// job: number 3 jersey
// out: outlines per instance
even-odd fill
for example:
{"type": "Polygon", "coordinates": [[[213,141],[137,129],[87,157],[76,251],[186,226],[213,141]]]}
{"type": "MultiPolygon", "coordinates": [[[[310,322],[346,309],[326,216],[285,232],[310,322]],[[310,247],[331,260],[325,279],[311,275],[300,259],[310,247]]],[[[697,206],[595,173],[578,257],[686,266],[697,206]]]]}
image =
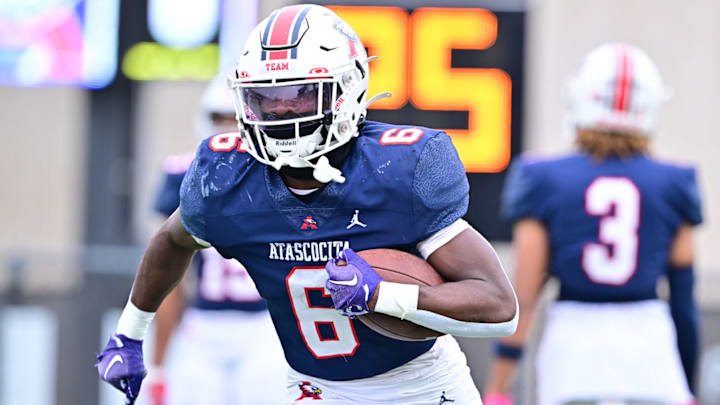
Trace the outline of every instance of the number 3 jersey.
{"type": "Polygon", "coordinates": [[[376,333],[357,320],[344,317],[334,310],[329,292],[324,287],[328,276],[323,265],[347,247],[358,251],[376,248],[391,248],[414,252],[416,244],[462,217],[467,209],[469,189],[464,169],[448,136],[442,132],[423,128],[396,126],[375,122],[366,122],[340,169],[347,180],[343,183],[331,182],[307,198],[300,199],[287,189],[278,171],[257,161],[244,150],[236,135],[221,134],[202,142],[182,186],[180,209],[184,225],[191,234],[210,243],[226,258],[235,258],[245,264],[261,295],[265,298],[289,364],[300,373],[331,380],[349,380],[377,375],[401,365],[429,350],[435,341],[408,342],[391,339],[376,333]]]}
{"type": "Polygon", "coordinates": [[[508,176],[503,194],[503,215],[512,221],[531,217],[542,222],[548,231],[550,246],[550,273],[559,279],[561,285],[559,299],[593,302],[614,301],[631,301],[656,298],[657,279],[667,272],[669,249],[679,226],[685,223],[693,225],[701,223],[701,205],[694,169],[660,163],[641,154],[627,159],[612,158],[599,162],[584,154],[554,160],[536,161],[523,158],[514,163],[508,176]]]}

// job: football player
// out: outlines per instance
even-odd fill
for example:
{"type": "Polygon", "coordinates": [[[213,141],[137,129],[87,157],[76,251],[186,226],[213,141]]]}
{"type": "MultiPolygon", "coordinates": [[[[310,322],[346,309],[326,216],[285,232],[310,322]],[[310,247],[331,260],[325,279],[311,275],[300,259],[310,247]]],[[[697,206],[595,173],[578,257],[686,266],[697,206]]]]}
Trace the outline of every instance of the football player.
{"type": "Polygon", "coordinates": [[[478,338],[513,334],[519,313],[510,283],[491,245],[462,219],[468,205],[468,183],[463,166],[447,134],[427,128],[366,121],[366,105],[385,94],[368,99],[369,58],[354,31],[330,10],[316,5],[297,5],[276,10],[252,31],[229,83],[234,93],[240,133],[216,135],[202,142],[182,185],[180,205],[149,243],[115,334],[99,357],[98,370],[102,378],[125,392],[131,403],[145,373],[140,350],[146,330],[163,298],[179,280],[194,251],[212,246],[226,258],[237,258],[245,265],[268,306],[288,362],[287,401],[322,400],[327,404],[433,404],[454,401],[455,405],[481,403],[462,352],[451,335],[427,341],[402,341],[384,337],[365,326],[355,317],[374,311],[407,320],[444,333],[478,338]],[[355,251],[384,247],[416,252],[426,259],[448,282],[431,287],[385,282],[355,251]]]}
{"type": "Polygon", "coordinates": [[[517,264],[515,284],[524,316],[520,321],[517,334],[499,341],[487,388],[486,405],[509,404],[508,386],[528,332],[540,288],[548,275],[559,279],[559,296],[550,308],[536,360],[538,405],[601,403],[610,400],[647,404],[689,404],[692,400],[691,392],[698,344],[697,314],[693,296],[693,227],[701,222],[701,206],[694,168],[660,162],[649,156],[649,143],[660,107],[666,95],[658,69],[643,51],[627,44],[605,44],[589,53],[570,85],[569,117],[576,134],[578,153],[552,160],[521,159],[512,166],[503,194],[504,215],[512,221],[517,264]],[[657,299],[656,286],[661,277],[667,277],[670,289],[670,303],[657,299]]]}
{"type": "MultiPolygon", "coordinates": [[[[285,404],[284,392],[286,364],[264,300],[260,296],[244,266],[236,260],[225,260],[213,247],[198,252],[193,259],[196,270],[194,297],[184,311],[185,302],[183,288],[173,288],[158,310],[155,320],[155,346],[148,384],[154,405],[169,405],[210,403],[218,405],[244,403],[285,404]],[[171,336],[179,322],[176,355],[170,359],[166,379],[164,371],[166,349],[171,336]],[[257,390],[261,385],[267,390],[257,390]]],[[[210,82],[203,95],[197,121],[197,131],[204,136],[236,131],[237,127],[232,97],[226,84],[226,77],[222,76],[210,82]]],[[[178,208],[181,182],[194,156],[189,155],[167,157],[164,166],[165,179],[155,202],[155,211],[168,217],[178,208]]]]}

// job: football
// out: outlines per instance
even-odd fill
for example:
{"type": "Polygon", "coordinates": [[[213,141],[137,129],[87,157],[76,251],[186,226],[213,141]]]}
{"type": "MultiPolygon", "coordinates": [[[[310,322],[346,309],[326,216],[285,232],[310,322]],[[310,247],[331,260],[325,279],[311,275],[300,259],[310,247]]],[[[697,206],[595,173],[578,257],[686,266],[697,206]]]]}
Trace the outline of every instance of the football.
{"type": "MultiPolygon", "coordinates": [[[[439,284],[444,281],[431,265],[419,257],[399,250],[389,249],[371,249],[358,252],[358,255],[368,262],[384,281],[430,286],[439,284]]],[[[371,313],[357,317],[362,323],[378,333],[391,338],[407,341],[423,341],[441,336],[444,334],[407,321],[380,313],[371,313]]]]}

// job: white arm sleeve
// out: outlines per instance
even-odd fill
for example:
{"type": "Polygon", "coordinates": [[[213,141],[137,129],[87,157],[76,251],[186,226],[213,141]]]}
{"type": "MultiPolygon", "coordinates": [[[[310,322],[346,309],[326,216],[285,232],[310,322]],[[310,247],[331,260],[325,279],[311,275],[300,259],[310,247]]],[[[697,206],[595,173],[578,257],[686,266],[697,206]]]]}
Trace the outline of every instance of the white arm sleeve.
{"type": "Polygon", "coordinates": [[[510,321],[499,323],[492,323],[470,322],[460,321],[449,317],[424,310],[418,309],[408,312],[403,318],[417,324],[437,331],[463,337],[487,338],[509,336],[515,333],[517,327],[519,315],[519,305],[516,294],[508,277],[504,269],[503,270],[505,277],[513,293],[516,311],[514,316],[510,321]]]}
{"type": "Polygon", "coordinates": [[[436,313],[424,310],[417,310],[406,314],[405,319],[422,326],[444,333],[456,336],[476,338],[488,338],[508,336],[514,334],[516,330],[518,321],[518,310],[512,320],[501,323],[479,323],[459,321],[436,313]]]}
{"type": "MultiPolygon", "coordinates": [[[[375,311],[397,317],[443,333],[464,337],[486,338],[508,336],[516,332],[519,315],[519,306],[517,297],[507,274],[503,268],[506,281],[512,290],[516,309],[514,317],[508,321],[500,323],[468,322],[458,320],[426,310],[417,309],[417,303],[419,291],[419,287],[401,284],[382,282],[375,311]]],[[[418,249],[425,258],[466,229],[475,229],[461,219],[437,232],[418,244],[418,249]]]]}
{"type": "Polygon", "coordinates": [[[418,243],[416,247],[421,254],[423,258],[427,260],[430,255],[438,249],[446,244],[456,236],[466,229],[471,228],[471,227],[464,219],[460,218],[446,227],[434,233],[424,240],[418,243]]]}

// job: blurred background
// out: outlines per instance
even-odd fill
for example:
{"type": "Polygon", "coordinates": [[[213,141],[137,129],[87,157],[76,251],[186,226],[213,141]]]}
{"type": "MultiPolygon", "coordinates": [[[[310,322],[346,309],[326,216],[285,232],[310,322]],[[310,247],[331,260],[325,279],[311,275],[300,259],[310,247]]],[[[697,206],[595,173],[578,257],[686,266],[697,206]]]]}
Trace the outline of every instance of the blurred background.
{"type": "MultiPolygon", "coordinates": [[[[160,221],[150,208],[165,156],[192,152],[197,144],[196,119],[202,90],[218,72],[228,72],[250,29],[274,9],[294,2],[275,0],[0,0],[0,293],[0,405],[119,404],[120,396],[99,384],[93,365],[94,355],[106,341],[127,298],[142,248],[160,221]]],[[[668,0],[505,0],[447,1],[359,0],[327,2],[354,28],[371,54],[381,57],[371,68],[370,94],[391,90],[395,97],[375,104],[369,119],[444,128],[452,137],[467,169],[471,185],[471,207],[467,218],[497,246],[508,269],[513,271],[509,226],[498,218],[499,194],[511,156],[524,152],[550,156],[572,150],[572,141],[564,125],[566,82],[587,51],[606,41],[625,41],[643,48],[657,64],[674,97],[666,104],[652,148],[655,156],[698,166],[706,220],[697,234],[698,297],[702,313],[702,349],[699,393],[701,404],[720,404],[720,228],[714,220],[720,213],[720,183],[711,180],[720,170],[718,130],[720,126],[720,51],[715,40],[720,36],[720,2],[711,0],[680,3],[668,0]]],[[[474,377],[481,388],[487,374],[488,342],[462,340],[474,377]]],[[[517,393],[524,393],[524,404],[532,404],[533,373],[527,372],[516,382],[517,393]]]]}

